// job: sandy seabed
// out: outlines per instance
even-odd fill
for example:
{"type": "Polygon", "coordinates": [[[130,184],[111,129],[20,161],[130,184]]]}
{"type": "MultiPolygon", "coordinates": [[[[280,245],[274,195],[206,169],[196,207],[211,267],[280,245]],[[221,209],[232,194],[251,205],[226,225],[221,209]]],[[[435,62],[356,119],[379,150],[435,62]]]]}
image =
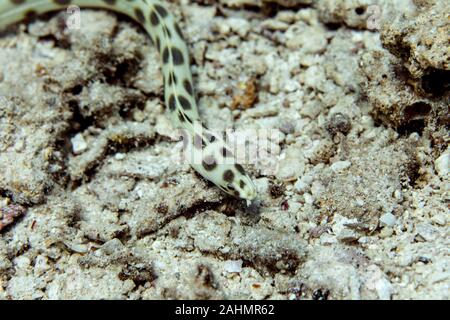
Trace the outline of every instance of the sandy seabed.
{"type": "Polygon", "coordinates": [[[250,206],[231,198],[195,174],[189,165],[175,162],[183,143],[175,139],[163,102],[163,81],[158,53],[145,33],[133,21],[106,11],[82,10],[80,30],[65,28],[66,13],[56,13],[17,26],[0,37],[0,257],[0,299],[428,299],[449,299],[449,202],[450,198],[448,130],[450,97],[448,35],[450,31],[449,9],[444,0],[388,1],[236,0],[202,1],[179,0],[168,4],[183,30],[192,58],[192,68],[201,116],[210,129],[270,129],[271,157],[245,166],[258,188],[259,198],[250,206]]]}

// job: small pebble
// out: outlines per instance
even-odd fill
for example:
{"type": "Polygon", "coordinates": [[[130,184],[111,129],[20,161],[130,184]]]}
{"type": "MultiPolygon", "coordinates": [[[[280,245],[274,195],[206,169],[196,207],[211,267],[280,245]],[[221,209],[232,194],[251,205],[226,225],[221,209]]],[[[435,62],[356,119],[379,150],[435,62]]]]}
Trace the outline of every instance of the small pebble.
{"type": "Polygon", "coordinates": [[[393,235],[394,230],[390,227],[385,227],[380,231],[379,236],[381,238],[387,238],[393,235]]]}
{"type": "Polygon", "coordinates": [[[339,172],[348,168],[351,166],[351,162],[347,161],[340,161],[336,162],[331,165],[331,169],[335,172],[339,172]]]}
{"type": "Polygon", "coordinates": [[[361,198],[357,197],[356,199],[355,197],[355,204],[360,207],[364,206],[365,205],[365,201],[361,198]]]}
{"type": "Polygon", "coordinates": [[[379,218],[380,224],[384,226],[388,226],[391,227],[395,225],[396,221],[396,217],[391,213],[385,213],[379,218]]]}
{"type": "Polygon", "coordinates": [[[224,264],[224,268],[227,273],[240,273],[242,270],[242,265],[243,261],[241,260],[226,260],[224,264]]]}
{"type": "Polygon", "coordinates": [[[18,141],[16,142],[14,147],[15,151],[20,152],[24,150],[25,146],[25,141],[22,139],[18,139],[20,140],[16,140],[18,141]]]}
{"type": "Polygon", "coordinates": [[[294,185],[295,191],[300,194],[304,193],[308,188],[310,186],[301,180],[299,178],[296,183],[294,185]]]}
{"type": "Polygon", "coordinates": [[[436,159],[434,165],[437,172],[439,176],[443,178],[447,176],[449,174],[450,170],[450,152],[446,152],[436,159]]]}
{"type": "Polygon", "coordinates": [[[22,269],[23,269],[27,268],[30,264],[31,262],[29,258],[25,256],[22,255],[14,259],[14,262],[17,268],[22,269]]]}
{"type": "Polygon", "coordinates": [[[431,217],[431,220],[432,222],[441,226],[445,226],[447,222],[447,214],[445,213],[437,213],[431,217]]]}
{"type": "Polygon", "coordinates": [[[84,152],[87,148],[88,146],[82,134],[80,133],[76,134],[71,140],[73,151],[74,154],[80,154],[84,152]]]}
{"type": "Polygon", "coordinates": [[[117,160],[121,160],[125,159],[125,154],[121,153],[117,153],[116,155],[115,153],[115,159],[117,160]]]}
{"type": "Polygon", "coordinates": [[[304,196],[305,203],[311,205],[313,204],[315,200],[313,196],[309,193],[305,193],[304,196]]]}

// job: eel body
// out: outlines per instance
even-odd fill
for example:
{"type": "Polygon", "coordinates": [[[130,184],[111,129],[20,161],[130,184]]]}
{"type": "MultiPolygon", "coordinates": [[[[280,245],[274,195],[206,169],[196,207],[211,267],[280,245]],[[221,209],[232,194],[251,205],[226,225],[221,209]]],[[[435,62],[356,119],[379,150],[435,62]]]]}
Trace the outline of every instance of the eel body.
{"type": "Polygon", "coordinates": [[[164,79],[164,99],[174,127],[180,129],[184,132],[183,139],[186,154],[191,165],[200,175],[209,180],[225,192],[238,198],[245,199],[248,203],[256,197],[256,190],[254,184],[241,165],[236,162],[234,156],[221,135],[212,132],[202,124],[199,116],[190,69],[188,49],[184,40],[180,29],[164,3],[156,0],[0,0],[0,29],[29,17],[52,11],[66,9],[70,6],[77,6],[81,8],[96,8],[105,9],[125,14],[139,23],[146,31],[157,48],[160,54],[164,79]]]}

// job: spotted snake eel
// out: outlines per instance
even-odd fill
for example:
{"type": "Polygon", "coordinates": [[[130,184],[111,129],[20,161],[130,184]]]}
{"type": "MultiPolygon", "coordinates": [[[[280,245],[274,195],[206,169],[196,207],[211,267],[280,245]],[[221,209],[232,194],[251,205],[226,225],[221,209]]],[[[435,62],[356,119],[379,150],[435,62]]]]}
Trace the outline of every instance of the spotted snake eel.
{"type": "Polygon", "coordinates": [[[174,19],[163,2],[155,0],[0,0],[0,29],[29,17],[34,16],[51,11],[60,10],[72,5],[82,8],[93,8],[106,9],[124,14],[136,21],[144,28],[159,51],[162,62],[162,70],[164,78],[164,93],[165,103],[169,110],[169,114],[174,127],[183,130],[183,143],[188,154],[194,155],[189,160],[192,167],[202,176],[213,183],[226,193],[245,200],[249,203],[256,197],[257,193],[254,184],[241,165],[235,161],[235,157],[221,136],[213,133],[201,123],[198,111],[189,64],[189,53],[181,31],[174,19]]]}

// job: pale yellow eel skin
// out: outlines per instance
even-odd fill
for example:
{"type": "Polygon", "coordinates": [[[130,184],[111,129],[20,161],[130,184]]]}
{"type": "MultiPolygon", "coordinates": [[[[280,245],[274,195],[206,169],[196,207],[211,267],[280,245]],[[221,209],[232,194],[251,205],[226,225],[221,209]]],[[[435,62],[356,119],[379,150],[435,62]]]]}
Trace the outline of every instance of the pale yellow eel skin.
{"type": "Polygon", "coordinates": [[[226,193],[245,200],[249,203],[255,198],[257,194],[254,184],[244,170],[242,166],[234,161],[234,156],[220,135],[212,133],[201,124],[193,88],[189,62],[188,50],[179,27],[163,2],[154,0],[0,0],[0,29],[28,17],[51,11],[66,9],[72,5],[82,8],[101,8],[125,14],[141,24],[148,33],[159,51],[161,57],[164,80],[165,102],[168,108],[173,125],[185,132],[183,136],[185,146],[191,166],[201,175],[212,182],[226,193]]]}

